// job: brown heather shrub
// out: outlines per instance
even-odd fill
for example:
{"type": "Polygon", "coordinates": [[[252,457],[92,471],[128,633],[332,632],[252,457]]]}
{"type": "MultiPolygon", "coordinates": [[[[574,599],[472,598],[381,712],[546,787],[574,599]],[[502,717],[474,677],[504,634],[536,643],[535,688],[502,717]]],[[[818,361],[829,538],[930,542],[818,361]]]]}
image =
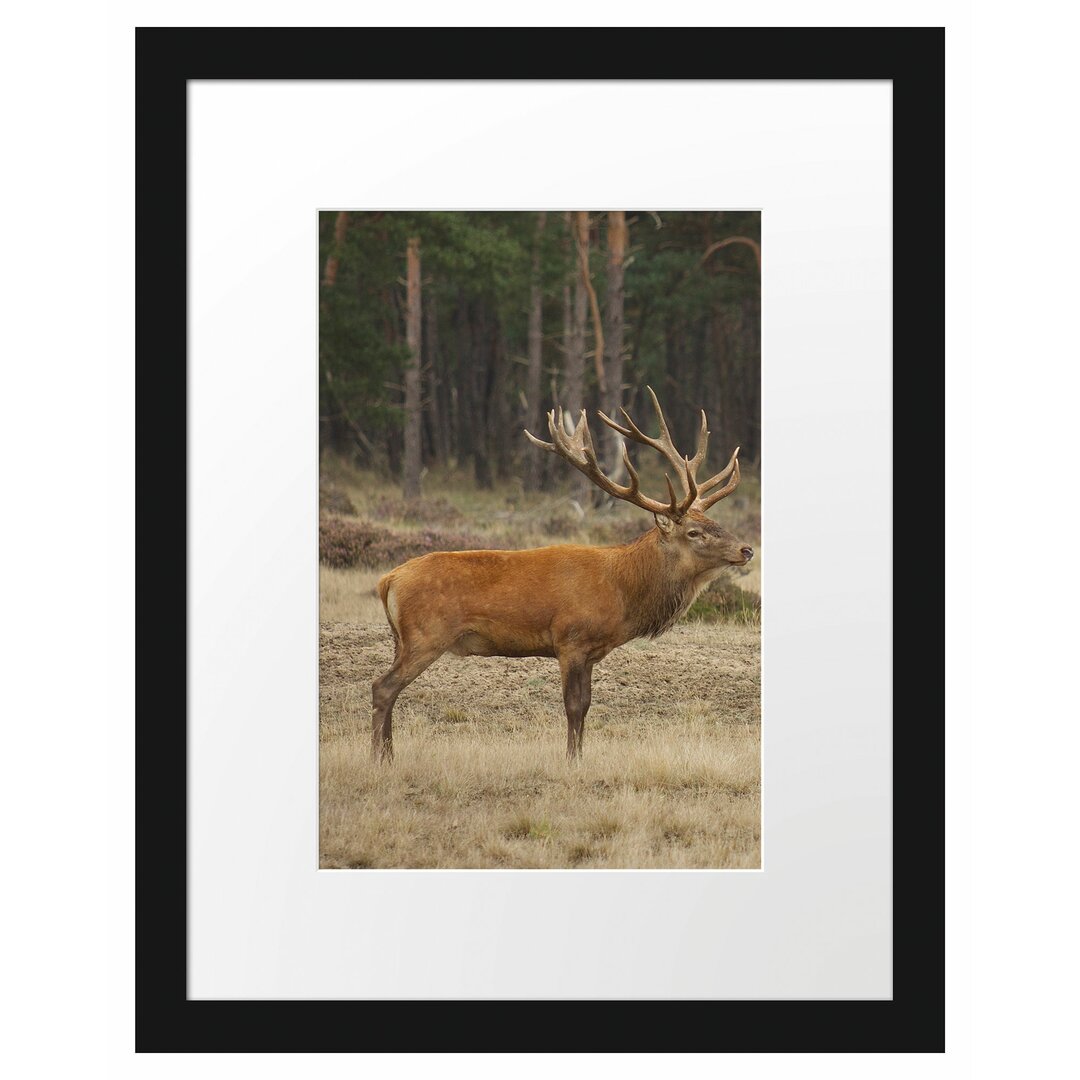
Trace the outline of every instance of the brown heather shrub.
{"type": "Polygon", "coordinates": [[[326,565],[338,568],[346,568],[360,564],[365,551],[381,537],[382,530],[364,523],[346,522],[340,518],[327,515],[320,515],[319,528],[319,553],[321,562],[326,565]]]}
{"type": "Polygon", "coordinates": [[[320,562],[335,568],[363,567],[370,569],[390,568],[415,557],[435,551],[472,550],[487,549],[493,546],[479,536],[461,533],[451,533],[425,529],[417,532],[403,533],[363,521],[351,521],[324,514],[320,517],[319,540],[320,562]]]}
{"type": "Polygon", "coordinates": [[[640,536],[652,527],[652,518],[642,520],[621,519],[602,522],[593,527],[592,534],[596,543],[606,545],[619,545],[628,543],[640,536]]]}
{"type": "Polygon", "coordinates": [[[559,507],[541,521],[541,527],[547,535],[556,538],[566,538],[574,536],[583,526],[583,517],[568,507],[559,507]]]}
{"type": "Polygon", "coordinates": [[[382,520],[396,520],[411,524],[431,525],[460,525],[465,521],[465,517],[458,508],[443,496],[427,497],[415,502],[383,495],[371,507],[370,514],[382,520]]]}

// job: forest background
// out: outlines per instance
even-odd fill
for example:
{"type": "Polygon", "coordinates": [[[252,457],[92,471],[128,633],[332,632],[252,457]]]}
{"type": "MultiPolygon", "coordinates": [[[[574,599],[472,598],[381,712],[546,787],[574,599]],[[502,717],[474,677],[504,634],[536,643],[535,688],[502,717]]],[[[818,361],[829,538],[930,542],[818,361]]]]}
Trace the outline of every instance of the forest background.
{"type": "MultiPolygon", "coordinates": [[[[482,490],[507,481],[533,492],[580,483],[565,464],[532,448],[521,434],[523,427],[546,438],[545,412],[558,404],[576,418],[581,407],[617,418],[620,406],[649,422],[645,385],[655,388],[678,446],[692,453],[702,407],[724,443],[723,458],[739,443],[743,472],[756,473],[760,463],[760,214],[756,212],[383,212],[325,211],[319,217],[321,277],[319,363],[321,448],[400,479],[406,498],[420,495],[424,470],[443,465],[468,473],[482,490]]],[[[603,463],[618,471],[618,457],[610,431],[593,423],[603,463]]]]}

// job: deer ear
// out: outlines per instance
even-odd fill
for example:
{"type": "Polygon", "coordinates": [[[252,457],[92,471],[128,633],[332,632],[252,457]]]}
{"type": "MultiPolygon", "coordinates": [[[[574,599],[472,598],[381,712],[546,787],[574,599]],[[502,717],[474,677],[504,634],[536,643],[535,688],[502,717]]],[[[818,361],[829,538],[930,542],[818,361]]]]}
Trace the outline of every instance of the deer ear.
{"type": "Polygon", "coordinates": [[[670,534],[674,527],[674,523],[671,518],[663,514],[654,514],[654,518],[657,526],[664,535],[670,534]]]}

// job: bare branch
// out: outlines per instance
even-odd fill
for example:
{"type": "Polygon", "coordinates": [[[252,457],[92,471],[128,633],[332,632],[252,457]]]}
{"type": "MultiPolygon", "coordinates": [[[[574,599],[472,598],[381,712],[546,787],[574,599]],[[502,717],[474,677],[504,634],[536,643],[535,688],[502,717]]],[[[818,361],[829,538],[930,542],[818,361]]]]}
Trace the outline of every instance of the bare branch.
{"type": "Polygon", "coordinates": [[[712,254],[719,250],[733,244],[742,244],[750,247],[754,253],[759,271],[761,267],[761,256],[760,245],[750,237],[742,236],[733,236],[714,243],[708,247],[699,260],[699,265],[703,265],[712,254]]]}

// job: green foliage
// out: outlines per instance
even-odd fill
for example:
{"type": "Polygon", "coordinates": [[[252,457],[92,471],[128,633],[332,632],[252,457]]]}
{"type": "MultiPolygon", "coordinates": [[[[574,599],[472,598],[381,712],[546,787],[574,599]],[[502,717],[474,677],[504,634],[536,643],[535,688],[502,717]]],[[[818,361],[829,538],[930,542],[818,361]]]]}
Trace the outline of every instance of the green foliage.
{"type": "Polygon", "coordinates": [[[758,594],[741,589],[734,581],[727,577],[721,577],[699,596],[689,610],[687,619],[709,622],[718,621],[731,622],[747,625],[759,625],[761,618],[761,599],[758,594]]]}
{"type": "MultiPolygon", "coordinates": [[[[404,325],[406,240],[420,237],[424,331],[422,382],[425,405],[425,462],[441,456],[460,462],[474,458],[478,480],[521,475],[523,455],[533,452],[520,435],[525,420],[554,405],[552,389],[562,387],[564,290],[578,279],[578,261],[564,211],[547,212],[539,235],[537,212],[351,212],[342,244],[335,244],[336,211],[320,214],[320,276],[331,253],[339,257],[335,282],[320,287],[319,355],[322,444],[358,452],[372,465],[399,444],[402,421],[402,374],[407,356],[404,325]],[[524,402],[528,315],[536,254],[543,299],[543,376],[540,402],[524,402]],[[438,342],[427,340],[430,316],[438,342]],[[436,422],[445,428],[441,441],[435,437],[436,422]]],[[[627,212],[629,234],[624,283],[624,400],[641,414],[645,384],[659,393],[677,440],[693,439],[697,410],[704,406],[725,444],[741,443],[745,462],[757,458],[759,443],[760,275],[754,250],[743,241],[716,249],[717,242],[739,236],[760,243],[760,215],[756,212],[627,212]]],[[[607,213],[591,212],[590,273],[602,311],[607,295],[607,213]]],[[[586,406],[593,411],[600,404],[592,356],[586,359],[586,406]]],[[[594,328],[589,317],[585,349],[593,349],[594,328]]]]}
{"type": "Polygon", "coordinates": [[[399,331],[394,295],[404,259],[404,241],[397,243],[402,224],[392,215],[354,215],[340,249],[334,241],[335,212],[320,214],[320,273],[332,251],[338,255],[338,268],[334,286],[320,285],[319,351],[320,375],[320,416],[335,423],[336,430],[360,431],[370,441],[377,439],[389,428],[400,423],[400,413],[386,398],[384,383],[400,371],[408,355],[399,331]]]}
{"type": "Polygon", "coordinates": [[[430,268],[440,279],[463,283],[469,291],[493,297],[500,306],[509,301],[521,301],[528,291],[532,233],[526,218],[533,215],[502,213],[447,213],[433,212],[421,222],[421,235],[430,268]]]}
{"type": "MultiPolygon", "coordinates": [[[[667,376],[685,378],[671,332],[681,326],[698,336],[704,319],[715,317],[729,325],[736,320],[739,306],[746,297],[759,297],[759,275],[753,251],[743,245],[734,245],[715,252],[703,261],[703,254],[717,241],[727,236],[744,235],[760,242],[760,216],[757,212],[717,213],[665,212],[656,217],[641,215],[633,232],[632,258],[626,270],[627,320],[637,335],[635,362],[643,381],[663,386],[667,376]]],[[[757,364],[757,356],[729,357],[731,367],[737,359],[757,364]]],[[[741,346],[734,332],[726,345],[741,346]]],[[[719,356],[706,357],[715,363],[719,356]]]]}

